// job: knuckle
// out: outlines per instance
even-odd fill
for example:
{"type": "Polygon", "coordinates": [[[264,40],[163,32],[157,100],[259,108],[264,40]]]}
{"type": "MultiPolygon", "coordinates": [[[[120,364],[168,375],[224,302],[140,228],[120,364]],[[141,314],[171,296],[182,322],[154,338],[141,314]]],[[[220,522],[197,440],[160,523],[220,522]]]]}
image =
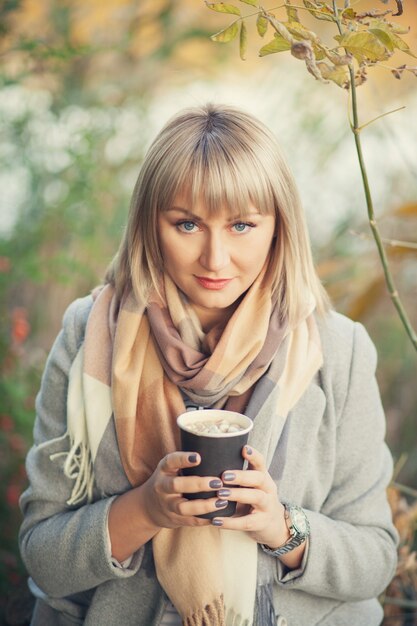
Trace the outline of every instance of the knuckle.
{"type": "Polygon", "coordinates": [[[182,493],[181,486],[181,477],[177,476],[174,477],[169,479],[167,482],[169,486],[169,489],[171,493],[182,493]]]}

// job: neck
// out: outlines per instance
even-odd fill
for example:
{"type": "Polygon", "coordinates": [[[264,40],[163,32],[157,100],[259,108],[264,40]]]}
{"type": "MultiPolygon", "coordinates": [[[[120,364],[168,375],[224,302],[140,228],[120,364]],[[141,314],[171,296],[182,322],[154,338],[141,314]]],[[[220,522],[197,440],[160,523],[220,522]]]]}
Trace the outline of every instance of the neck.
{"type": "Polygon", "coordinates": [[[216,326],[225,326],[236,309],[240,301],[238,301],[224,309],[206,309],[197,305],[193,305],[193,308],[200,322],[203,332],[207,333],[216,326]]]}

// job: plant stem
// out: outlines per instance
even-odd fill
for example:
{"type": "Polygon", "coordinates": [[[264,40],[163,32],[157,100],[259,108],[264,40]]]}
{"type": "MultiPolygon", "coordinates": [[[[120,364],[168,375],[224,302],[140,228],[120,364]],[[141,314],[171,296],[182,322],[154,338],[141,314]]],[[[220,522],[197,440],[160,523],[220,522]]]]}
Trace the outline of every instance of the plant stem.
{"type": "MultiPolygon", "coordinates": [[[[393,279],[389,266],[387,257],[378,226],[376,221],[372,197],[366,168],[363,156],[360,134],[361,129],[359,125],[357,96],[353,63],[349,63],[349,68],[352,114],[352,123],[351,128],[354,135],[355,144],[360,167],[367,208],[368,218],[371,229],[377,248],[383,269],[385,280],[389,294],[407,333],[415,349],[417,350],[417,336],[408,317],[400,298],[393,279]]],[[[339,33],[343,34],[342,27],[340,21],[336,0],[333,0],[333,9],[339,33]]]]}
{"type": "Polygon", "coordinates": [[[366,168],[363,156],[358,119],[358,110],[354,68],[349,64],[350,83],[352,99],[352,113],[353,121],[352,128],[362,179],[366,200],[369,223],[376,244],[383,269],[385,280],[389,294],[407,333],[415,349],[417,350],[417,335],[413,328],[402,303],[395,285],[393,277],[390,270],[387,257],[378,226],[376,221],[372,197],[366,168]]]}

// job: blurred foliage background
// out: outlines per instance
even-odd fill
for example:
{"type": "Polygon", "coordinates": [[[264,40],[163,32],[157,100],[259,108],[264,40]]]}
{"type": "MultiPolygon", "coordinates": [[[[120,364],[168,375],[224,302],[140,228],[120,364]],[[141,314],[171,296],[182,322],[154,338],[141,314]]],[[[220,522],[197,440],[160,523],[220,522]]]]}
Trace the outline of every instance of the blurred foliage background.
{"type": "MultiPolygon", "coordinates": [[[[63,312],[72,299],[84,294],[100,281],[120,239],[133,186],[147,145],[168,117],[180,107],[214,100],[243,106],[265,121],[276,132],[298,181],[307,214],[318,270],[338,310],[365,324],[379,351],[378,377],[387,417],[387,439],[396,461],[396,472],[389,496],[401,537],[399,570],[387,593],[385,625],[417,624],[417,567],[416,560],[417,490],[417,407],[416,356],[386,293],[380,264],[368,229],[361,181],[347,118],[347,94],[335,86],[318,84],[296,60],[285,54],[259,59],[257,42],[249,43],[246,62],[239,61],[235,45],[214,44],[208,37],[225,25],[198,0],[42,0],[4,0],[0,5],[0,365],[0,624],[26,624],[30,608],[23,567],[18,554],[17,533],[21,520],[17,501],[26,484],[24,458],[32,439],[34,403],[47,353],[60,327],[63,312]]],[[[376,209],[384,238],[412,242],[411,246],[386,245],[402,299],[415,327],[417,323],[417,171],[415,147],[417,143],[417,81],[411,74],[397,81],[387,68],[375,68],[371,78],[360,89],[360,111],[364,121],[405,104],[405,109],[378,121],[366,130],[363,140],[376,209]]],[[[417,24],[417,4],[406,2],[404,14],[396,19],[405,24],[417,24]]],[[[410,47],[417,51],[417,28],[406,37],[410,47]]],[[[379,2],[357,1],[365,11],[379,2]]]]}

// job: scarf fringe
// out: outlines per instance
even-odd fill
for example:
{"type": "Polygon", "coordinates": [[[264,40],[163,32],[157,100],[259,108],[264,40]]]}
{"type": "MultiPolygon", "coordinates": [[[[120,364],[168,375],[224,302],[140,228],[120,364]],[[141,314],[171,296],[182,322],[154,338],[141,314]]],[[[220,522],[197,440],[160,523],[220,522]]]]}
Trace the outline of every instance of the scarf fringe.
{"type": "Polygon", "coordinates": [[[275,626],[279,621],[277,623],[277,616],[276,616],[273,602],[272,583],[270,584],[258,585],[256,593],[256,599],[254,621],[254,626],[275,626]]]}
{"type": "Polygon", "coordinates": [[[211,604],[206,606],[202,609],[200,609],[184,618],[183,619],[183,626],[226,626],[224,615],[224,605],[223,596],[219,599],[217,599],[211,604]]]}
{"type": "MultiPolygon", "coordinates": [[[[81,504],[84,501],[91,502],[93,498],[94,472],[90,449],[87,442],[71,442],[70,450],[50,455],[51,462],[60,457],[66,457],[63,468],[65,477],[75,481],[70,498],[65,502],[70,506],[81,504]]],[[[61,439],[65,439],[68,435],[66,432],[61,439]]]]}

